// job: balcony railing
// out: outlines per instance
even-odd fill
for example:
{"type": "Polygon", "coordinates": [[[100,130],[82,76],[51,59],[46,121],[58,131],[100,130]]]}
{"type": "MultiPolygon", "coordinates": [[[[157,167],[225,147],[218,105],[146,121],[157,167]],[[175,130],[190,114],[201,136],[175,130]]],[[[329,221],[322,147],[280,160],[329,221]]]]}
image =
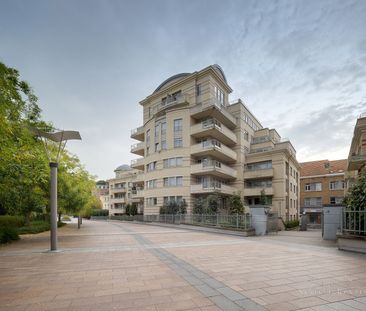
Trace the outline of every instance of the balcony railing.
{"type": "Polygon", "coordinates": [[[162,102],[158,107],[158,112],[173,106],[189,103],[189,96],[185,94],[181,94],[181,95],[174,96],[176,97],[171,96],[166,99],[166,101],[162,102]]]}
{"type": "Polygon", "coordinates": [[[237,143],[237,138],[235,134],[226,126],[215,119],[210,119],[194,125],[191,128],[191,135],[197,137],[205,137],[210,136],[216,138],[225,143],[231,145],[237,143]]]}
{"type": "Polygon", "coordinates": [[[211,100],[201,103],[198,104],[191,108],[191,115],[195,117],[202,118],[206,116],[209,116],[214,117],[220,121],[221,122],[225,123],[228,127],[232,129],[236,127],[236,118],[228,111],[227,111],[226,107],[222,105],[215,99],[211,99],[211,100]]]}
{"type": "Polygon", "coordinates": [[[131,130],[131,136],[136,135],[142,133],[144,133],[144,128],[145,127],[142,126],[138,127],[134,129],[131,130]]]}
{"type": "Polygon", "coordinates": [[[230,161],[235,160],[237,159],[237,155],[235,151],[220,142],[216,140],[208,140],[202,142],[198,144],[193,145],[191,148],[191,153],[194,154],[201,154],[201,155],[213,153],[215,157],[221,159],[219,160],[230,161]]]}
{"type": "Polygon", "coordinates": [[[142,168],[143,170],[144,164],[144,158],[139,158],[141,159],[135,159],[131,160],[131,167],[136,168],[142,168]]]}
{"type": "Polygon", "coordinates": [[[234,194],[236,191],[237,193],[237,189],[231,186],[229,186],[225,184],[218,185],[213,183],[210,183],[206,185],[204,184],[199,184],[191,185],[191,193],[212,193],[217,192],[230,195],[234,194]]]}
{"type": "Polygon", "coordinates": [[[191,166],[191,173],[194,174],[202,174],[206,173],[213,172],[213,175],[216,175],[225,178],[236,178],[237,176],[237,171],[234,169],[218,161],[214,160],[210,160],[201,163],[195,164],[191,166]]]}

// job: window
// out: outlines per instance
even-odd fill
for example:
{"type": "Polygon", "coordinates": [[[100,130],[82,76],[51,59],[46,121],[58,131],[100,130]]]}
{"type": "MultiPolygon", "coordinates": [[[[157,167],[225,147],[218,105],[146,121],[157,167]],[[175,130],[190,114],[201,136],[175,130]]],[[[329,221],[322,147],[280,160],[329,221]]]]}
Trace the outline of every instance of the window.
{"type": "Polygon", "coordinates": [[[163,164],[164,168],[174,167],[178,167],[182,166],[182,157],[178,157],[174,158],[170,158],[166,159],[163,160],[163,164]]]}
{"type": "Polygon", "coordinates": [[[159,149],[159,143],[155,143],[155,151],[156,153],[159,149]]]}
{"type": "Polygon", "coordinates": [[[244,131],[244,139],[247,141],[249,141],[249,135],[247,131],[244,131]]]}
{"type": "Polygon", "coordinates": [[[321,191],[322,189],[322,184],[320,183],[308,183],[306,184],[305,185],[305,191],[321,191]]]}
{"type": "Polygon", "coordinates": [[[224,106],[225,104],[225,100],[224,93],[220,88],[215,85],[214,88],[215,96],[216,100],[219,105],[224,106]]]}
{"type": "Polygon", "coordinates": [[[344,181],[340,180],[338,181],[331,181],[329,184],[329,189],[332,190],[340,190],[344,189],[344,181]]]}
{"type": "Polygon", "coordinates": [[[152,162],[146,165],[146,168],[147,172],[153,171],[157,169],[156,168],[157,162],[155,161],[156,162],[152,162]]]}
{"type": "Polygon", "coordinates": [[[146,147],[146,154],[148,157],[149,153],[150,147],[146,147]]]}
{"type": "Polygon", "coordinates": [[[150,130],[147,130],[146,133],[146,145],[149,145],[150,143],[150,130]]]}
{"type": "Polygon", "coordinates": [[[148,189],[152,189],[157,187],[157,180],[155,179],[151,180],[146,181],[146,188],[148,189]]]}
{"type": "Polygon", "coordinates": [[[290,192],[292,192],[292,183],[290,181],[290,192]]]}
{"type": "Polygon", "coordinates": [[[146,203],[148,206],[152,206],[157,205],[157,198],[155,197],[149,197],[151,198],[146,198],[146,203]]]}
{"type": "Polygon", "coordinates": [[[196,96],[200,96],[201,94],[202,89],[201,91],[201,85],[200,84],[196,84],[196,96]]]}
{"type": "Polygon", "coordinates": [[[165,205],[169,203],[170,202],[182,203],[183,199],[183,197],[181,196],[165,196],[163,199],[165,205]]]}
{"type": "Polygon", "coordinates": [[[322,198],[320,197],[308,197],[310,198],[305,198],[304,203],[305,207],[312,207],[316,206],[318,207],[322,206],[322,198]]]}
{"type": "Polygon", "coordinates": [[[181,132],[182,130],[182,119],[175,119],[174,122],[174,132],[181,132]]]}
{"type": "Polygon", "coordinates": [[[263,170],[267,169],[271,169],[272,167],[272,161],[264,161],[262,162],[250,163],[246,165],[246,169],[249,171],[263,170]]]}
{"type": "Polygon", "coordinates": [[[182,137],[176,137],[178,138],[174,138],[174,148],[179,148],[183,147],[183,142],[182,137]]]}
{"type": "Polygon", "coordinates": [[[167,177],[163,178],[163,183],[164,187],[168,187],[181,186],[183,185],[183,177],[181,176],[177,176],[173,177],[167,177]]]}
{"type": "Polygon", "coordinates": [[[166,133],[166,122],[162,122],[161,125],[161,134],[163,137],[166,133]]]}
{"type": "Polygon", "coordinates": [[[245,187],[248,188],[265,188],[272,187],[272,180],[270,179],[265,179],[261,180],[259,179],[257,180],[247,180],[245,183],[245,187]]]}
{"type": "Polygon", "coordinates": [[[166,150],[167,148],[166,140],[162,140],[161,143],[161,150],[166,150]]]}
{"type": "Polygon", "coordinates": [[[342,197],[330,197],[330,204],[342,204],[344,198],[342,197]]]}

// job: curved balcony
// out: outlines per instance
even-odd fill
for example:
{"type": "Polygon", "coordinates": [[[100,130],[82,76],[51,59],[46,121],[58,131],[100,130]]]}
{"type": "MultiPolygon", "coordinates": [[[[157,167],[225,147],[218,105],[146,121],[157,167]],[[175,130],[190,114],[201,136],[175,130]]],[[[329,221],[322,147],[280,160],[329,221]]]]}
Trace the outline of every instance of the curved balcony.
{"type": "Polygon", "coordinates": [[[195,156],[199,156],[201,157],[206,156],[210,156],[222,161],[227,162],[232,162],[236,161],[237,157],[237,153],[225,145],[218,142],[214,140],[207,140],[209,141],[202,142],[198,144],[193,145],[191,148],[191,154],[195,156]]]}
{"type": "Polygon", "coordinates": [[[200,123],[196,124],[191,127],[191,136],[196,137],[194,138],[212,137],[217,139],[225,144],[229,146],[235,145],[237,142],[237,138],[235,134],[227,127],[219,122],[213,119],[207,120],[200,123]]]}
{"type": "Polygon", "coordinates": [[[218,161],[212,160],[213,161],[204,162],[192,165],[191,168],[191,174],[194,175],[211,175],[219,177],[226,179],[235,179],[237,176],[237,171],[234,169],[218,161]]]}
{"type": "Polygon", "coordinates": [[[216,193],[220,193],[224,194],[231,195],[235,194],[238,190],[235,188],[234,187],[223,184],[220,186],[219,187],[215,186],[209,187],[211,186],[205,186],[202,184],[194,184],[196,185],[191,185],[191,194],[203,194],[216,193]]]}
{"type": "Polygon", "coordinates": [[[131,168],[142,170],[144,170],[144,158],[141,158],[137,159],[131,160],[131,168]]]}
{"type": "Polygon", "coordinates": [[[131,146],[131,153],[138,154],[136,155],[144,156],[144,143],[142,142],[135,144],[131,146]]]}
{"type": "Polygon", "coordinates": [[[138,140],[142,142],[144,141],[144,127],[142,126],[139,127],[131,130],[131,135],[130,137],[134,139],[138,140]]]}

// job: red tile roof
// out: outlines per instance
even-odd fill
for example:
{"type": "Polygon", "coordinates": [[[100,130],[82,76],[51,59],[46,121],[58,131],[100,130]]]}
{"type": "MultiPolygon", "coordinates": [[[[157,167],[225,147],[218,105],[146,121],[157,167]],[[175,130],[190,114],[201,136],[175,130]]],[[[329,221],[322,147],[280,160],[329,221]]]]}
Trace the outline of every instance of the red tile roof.
{"type": "Polygon", "coordinates": [[[323,175],[335,173],[341,173],[345,172],[347,165],[347,159],[336,160],[330,161],[326,159],[326,160],[313,161],[300,163],[301,168],[300,175],[301,176],[310,176],[323,175]]]}

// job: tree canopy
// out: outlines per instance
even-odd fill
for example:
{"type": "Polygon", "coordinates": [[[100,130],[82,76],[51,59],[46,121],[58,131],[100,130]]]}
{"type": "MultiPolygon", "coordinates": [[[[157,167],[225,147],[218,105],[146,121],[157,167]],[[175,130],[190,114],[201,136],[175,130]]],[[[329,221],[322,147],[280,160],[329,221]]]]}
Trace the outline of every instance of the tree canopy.
{"type": "MultiPolygon", "coordinates": [[[[23,215],[28,219],[32,212],[46,213],[48,209],[49,187],[49,168],[48,159],[41,141],[36,138],[28,131],[27,126],[32,126],[49,132],[52,128],[52,124],[41,119],[41,110],[37,103],[37,99],[28,83],[21,79],[18,71],[0,62],[0,188],[0,214],[12,214],[23,215]]],[[[75,213],[83,209],[92,198],[92,190],[94,186],[94,180],[82,165],[77,157],[64,150],[62,154],[59,167],[58,186],[59,205],[60,211],[75,213]]]]}

